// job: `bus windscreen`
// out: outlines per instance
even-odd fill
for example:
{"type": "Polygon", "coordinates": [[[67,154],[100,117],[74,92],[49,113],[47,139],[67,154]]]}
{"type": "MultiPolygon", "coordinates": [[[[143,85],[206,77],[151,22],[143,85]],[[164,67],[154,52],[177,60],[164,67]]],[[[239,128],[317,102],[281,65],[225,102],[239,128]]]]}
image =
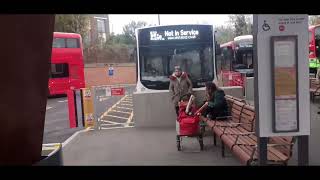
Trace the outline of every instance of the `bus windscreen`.
{"type": "Polygon", "coordinates": [[[171,26],[159,27],[158,29],[152,28],[143,29],[139,34],[139,42],[140,80],[145,87],[156,90],[164,90],[169,88],[169,76],[174,72],[174,66],[180,66],[183,71],[187,72],[195,88],[199,87],[203,87],[206,81],[212,81],[214,77],[213,52],[213,46],[212,27],[208,26],[171,26]]]}

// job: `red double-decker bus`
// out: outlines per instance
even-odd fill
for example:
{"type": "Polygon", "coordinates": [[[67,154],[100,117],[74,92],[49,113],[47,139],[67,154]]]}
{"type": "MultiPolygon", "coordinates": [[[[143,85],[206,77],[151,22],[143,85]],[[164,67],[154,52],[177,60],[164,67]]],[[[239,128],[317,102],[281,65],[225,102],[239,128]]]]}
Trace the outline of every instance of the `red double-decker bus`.
{"type": "Polygon", "coordinates": [[[77,89],[85,87],[84,73],[83,50],[82,39],[80,34],[72,33],[68,33],[54,32],[54,35],[52,49],[52,56],[50,66],[49,77],[49,81],[48,86],[49,96],[54,95],[62,94],[66,94],[66,91],[70,89],[77,89]]]}
{"type": "Polygon", "coordinates": [[[253,35],[244,35],[242,36],[238,36],[234,38],[234,40],[223,44],[220,46],[221,50],[221,57],[217,59],[216,65],[217,67],[217,72],[219,75],[220,80],[224,86],[243,86],[243,77],[253,77],[253,35]]]}

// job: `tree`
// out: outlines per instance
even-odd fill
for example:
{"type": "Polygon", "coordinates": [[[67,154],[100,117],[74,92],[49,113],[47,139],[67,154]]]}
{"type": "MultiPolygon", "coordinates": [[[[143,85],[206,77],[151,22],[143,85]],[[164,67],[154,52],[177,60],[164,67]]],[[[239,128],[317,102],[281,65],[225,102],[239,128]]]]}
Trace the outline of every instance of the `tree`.
{"type": "Polygon", "coordinates": [[[55,18],[55,28],[54,30],[58,32],[62,32],[77,33],[81,34],[82,38],[84,39],[87,35],[89,31],[89,26],[90,20],[89,16],[85,15],[78,15],[75,14],[71,15],[56,15],[55,18]]]}
{"type": "Polygon", "coordinates": [[[124,37],[128,39],[128,43],[130,44],[134,44],[136,40],[135,31],[138,28],[144,27],[148,24],[146,22],[142,21],[131,21],[131,22],[123,27],[123,33],[124,37]]]}
{"type": "Polygon", "coordinates": [[[234,26],[234,30],[235,36],[245,35],[250,34],[252,34],[252,23],[250,21],[250,16],[241,14],[237,15],[233,15],[229,16],[230,21],[233,26],[234,26]]]}
{"type": "Polygon", "coordinates": [[[318,15],[312,15],[314,16],[309,16],[309,25],[315,25],[320,24],[320,16],[318,15]]]}
{"type": "Polygon", "coordinates": [[[109,45],[132,45],[133,43],[131,38],[124,34],[119,34],[115,35],[113,32],[108,38],[106,44],[109,45]]]}
{"type": "Polygon", "coordinates": [[[220,26],[215,28],[216,32],[215,36],[216,40],[219,44],[225,43],[229,41],[232,41],[235,36],[234,33],[234,29],[232,27],[228,26],[220,26]]]}
{"type": "Polygon", "coordinates": [[[253,16],[251,15],[245,15],[245,19],[247,26],[247,30],[248,34],[253,34],[253,16]]]}

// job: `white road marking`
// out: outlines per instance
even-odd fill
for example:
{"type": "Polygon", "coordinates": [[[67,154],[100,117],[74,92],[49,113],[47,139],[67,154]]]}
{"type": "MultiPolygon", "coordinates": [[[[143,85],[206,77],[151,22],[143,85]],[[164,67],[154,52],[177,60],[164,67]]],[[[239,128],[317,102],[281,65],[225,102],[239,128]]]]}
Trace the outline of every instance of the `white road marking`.
{"type": "Polygon", "coordinates": [[[83,132],[87,132],[91,130],[92,130],[89,126],[88,128],[78,131],[75,133],[65,141],[62,143],[62,148],[63,148],[70,142],[79,134],[83,132]]]}
{"type": "Polygon", "coordinates": [[[53,107],[48,106],[47,108],[46,106],[46,110],[48,110],[52,108],[53,107]]]}
{"type": "Polygon", "coordinates": [[[116,112],[120,113],[129,114],[131,115],[131,113],[129,112],[120,111],[114,110],[109,111],[112,112],[116,112]]]}
{"type": "Polygon", "coordinates": [[[59,100],[61,101],[57,101],[60,102],[67,102],[69,100],[59,100]]]}

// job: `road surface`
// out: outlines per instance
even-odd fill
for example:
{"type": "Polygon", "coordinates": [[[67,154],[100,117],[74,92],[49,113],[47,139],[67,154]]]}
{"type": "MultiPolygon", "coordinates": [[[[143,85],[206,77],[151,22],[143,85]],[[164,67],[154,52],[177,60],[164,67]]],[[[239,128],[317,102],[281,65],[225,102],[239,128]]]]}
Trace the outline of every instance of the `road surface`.
{"type": "Polygon", "coordinates": [[[67,97],[56,97],[54,98],[49,98],[47,101],[45,124],[43,142],[44,144],[49,143],[61,143],[63,142],[74,133],[80,129],[73,129],[69,128],[68,108],[67,101],[67,97]]]}
{"type": "MultiPolygon", "coordinates": [[[[44,144],[51,143],[62,143],[75,133],[82,128],[77,128],[71,129],[69,126],[68,102],[66,96],[62,97],[58,97],[48,98],[47,102],[45,122],[43,141],[44,144]]],[[[99,116],[105,112],[123,97],[107,97],[98,99],[96,109],[99,116]]],[[[132,94],[134,90],[135,86],[125,87],[127,94],[132,94]]]]}

